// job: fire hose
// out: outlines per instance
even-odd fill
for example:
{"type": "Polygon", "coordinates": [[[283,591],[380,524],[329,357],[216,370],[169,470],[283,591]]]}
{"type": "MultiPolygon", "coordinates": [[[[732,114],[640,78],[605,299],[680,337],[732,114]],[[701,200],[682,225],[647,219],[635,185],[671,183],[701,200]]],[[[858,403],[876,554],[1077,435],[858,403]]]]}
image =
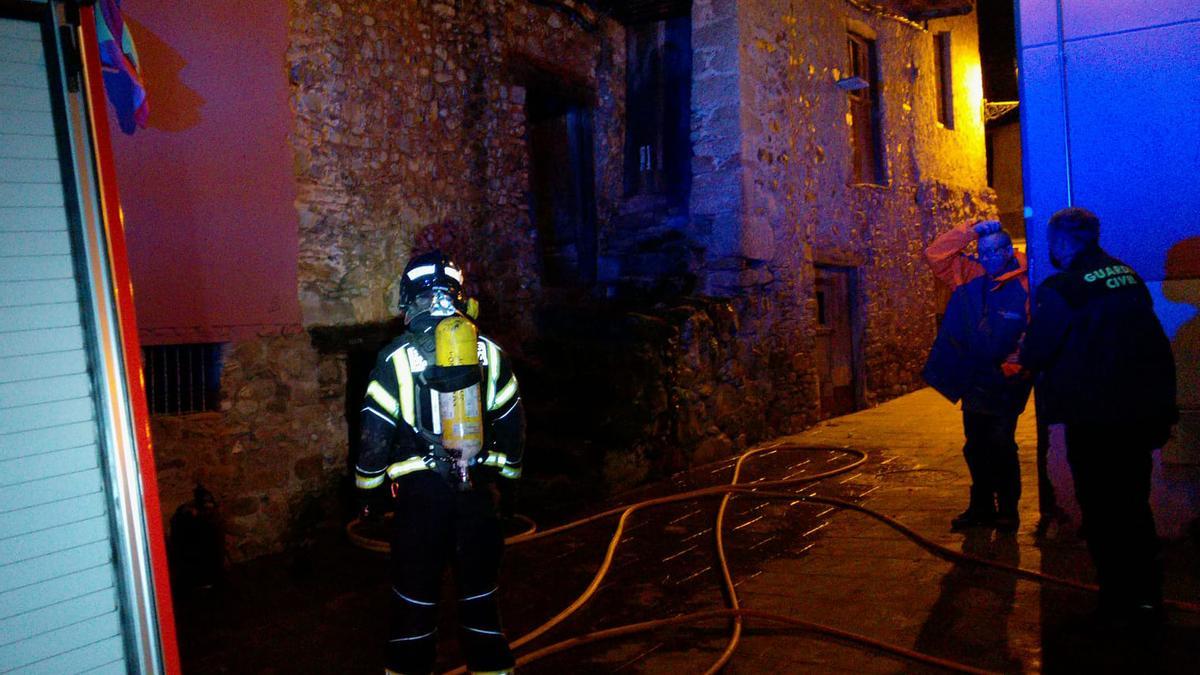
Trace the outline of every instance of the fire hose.
{"type": "MultiPolygon", "coordinates": [[[[917,662],[956,672],[973,673],[989,672],[959,662],[943,659],[840,629],[785,616],[741,608],[730,573],[723,542],[724,518],[728,503],[733,495],[763,499],[783,499],[822,504],[867,515],[890,527],[938,557],[955,562],[964,562],[1009,573],[1028,580],[1089,592],[1098,591],[1096,586],[954,551],[923,536],[896,520],[876,511],[845,500],[779,490],[813,483],[851,470],[866,461],[867,453],[847,448],[815,448],[790,445],[781,442],[746,451],[738,457],[730,484],[697,489],[617,507],[539,532],[532,520],[518,516],[529,525],[527,531],[505,538],[506,545],[514,545],[559,534],[616,515],[620,516],[602,562],[588,587],[569,605],[555,616],[511,643],[511,648],[515,651],[546,633],[576,612],[591,599],[608,573],[621,538],[632,514],[640,509],[696,499],[720,496],[721,500],[714,529],[717,559],[729,608],[696,612],[670,618],[630,624],[586,634],[558,642],[518,657],[516,665],[523,666],[549,655],[594,642],[653,630],[669,626],[732,618],[733,627],[724,651],[705,673],[717,673],[732,658],[740,641],[744,617],[787,625],[854,643],[917,662]],[[819,473],[782,480],[756,482],[751,486],[738,484],[742,466],[748,459],[763,452],[779,451],[834,450],[858,457],[847,465],[819,473]]],[[[351,542],[369,550],[387,552],[386,544],[354,533],[357,519],[346,526],[351,542]]],[[[1166,599],[1164,605],[1183,612],[1200,613],[1200,604],[1166,599]]],[[[451,675],[466,673],[465,666],[450,671],[451,675]]]]}

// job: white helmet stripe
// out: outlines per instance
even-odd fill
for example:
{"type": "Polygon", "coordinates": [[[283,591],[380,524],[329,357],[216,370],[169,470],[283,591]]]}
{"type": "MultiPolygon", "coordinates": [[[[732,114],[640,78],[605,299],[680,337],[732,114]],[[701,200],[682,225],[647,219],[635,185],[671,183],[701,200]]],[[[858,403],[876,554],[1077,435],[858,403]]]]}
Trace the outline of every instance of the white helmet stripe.
{"type": "Polygon", "coordinates": [[[424,266],[415,267],[406,274],[410,280],[414,280],[424,276],[430,275],[436,272],[436,265],[422,265],[424,266]]]}
{"type": "Polygon", "coordinates": [[[444,274],[449,277],[453,278],[461,284],[463,283],[463,275],[461,271],[452,267],[444,267],[444,274]]]}

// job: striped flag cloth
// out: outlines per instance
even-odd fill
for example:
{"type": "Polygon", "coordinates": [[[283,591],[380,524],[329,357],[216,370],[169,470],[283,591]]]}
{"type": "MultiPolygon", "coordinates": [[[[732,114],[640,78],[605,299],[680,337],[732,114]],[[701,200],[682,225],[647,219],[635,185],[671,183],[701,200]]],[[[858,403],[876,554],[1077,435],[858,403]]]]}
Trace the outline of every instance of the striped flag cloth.
{"type": "Polygon", "coordinates": [[[99,0],[96,4],[99,10],[96,14],[97,34],[105,88],[110,102],[115,110],[121,130],[127,134],[133,134],[136,128],[146,128],[149,110],[145,86],[141,76],[136,48],[123,20],[119,0],[99,0]]]}

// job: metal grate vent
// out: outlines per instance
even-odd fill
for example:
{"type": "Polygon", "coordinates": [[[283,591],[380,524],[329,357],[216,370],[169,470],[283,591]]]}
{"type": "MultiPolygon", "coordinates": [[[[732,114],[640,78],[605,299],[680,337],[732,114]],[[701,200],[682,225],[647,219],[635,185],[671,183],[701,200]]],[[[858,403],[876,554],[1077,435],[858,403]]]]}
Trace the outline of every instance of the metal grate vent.
{"type": "Polygon", "coordinates": [[[221,368],[224,343],[202,343],[197,344],[143,346],[143,365],[148,406],[152,415],[177,415],[218,410],[219,405],[221,368]]]}

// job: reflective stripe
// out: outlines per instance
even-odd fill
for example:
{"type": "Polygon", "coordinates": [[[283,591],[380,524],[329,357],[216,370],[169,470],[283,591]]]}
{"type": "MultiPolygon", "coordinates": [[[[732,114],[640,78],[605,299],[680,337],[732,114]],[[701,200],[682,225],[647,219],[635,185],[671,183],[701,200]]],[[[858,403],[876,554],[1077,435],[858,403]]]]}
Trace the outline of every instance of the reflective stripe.
{"type": "Polygon", "coordinates": [[[388,417],[380,413],[373,408],[369,407],[365,407],[361,409],[361,412],[369,412],[373,414],[392,426],[396,426],[395,420],[388,417]]]}
{"type": "Polygon", "coordinates": [[[522,472],[522,468],[517,464],[508,464],[507,456],[503,453],[497,452],[490,452],[483,463],[486,466],[500,467],[500,476],[512,479],[519,478],[522,472]]]}
{"type": "Polygon", "coordinates": [[[489,596],[493,594],[498,590],[498,586],[486,592],[475,595],[462,598],[458,601],[463,602],[479,599],[489,596]]]}
{"type": "Polygon", "coordinates": [[[430,469],[422,459],[412,457],[405,460],[391,464],[387,468],[387,474],[389,478],[394,479],[404,475],[418,471],[430,469]]]}
{"type": "Polygon", "coordinates": [[[443,273],[447,276],[453,278],[461,284],[463,283],[463,275],[461,271],[452,267],[447,266],[443,268],[443,273]]]}
{"type": "Polygon", "coordinates": [[[492,635],[503,636],[503,633],[499,631],[488,630],[476,628],[468,626],[461,626],[466,630],[474,632],[483,634],[492,635]]]}
{"type": "Polygon", "coordinates": [[[409,597],[401,593],[394,587],[392,589],[395,595],[408,602],[415,605],[431,607],[437,604],[434,602],[429,602],[419,601],[409,597]]]}
{"type": "Polygon", "coordinates": [[[392,354],[393,362],[398,384],[400,399],[398,407],[399,412],[406,423],[415,428],[414,397],[414,387],[412,375],[406,351],[403,347],[392,354]]]}
{"type": "Polygon", "coordinates": [[[398,642],[407,641],[418,640],[431,637],[437,632],[435,630],[428,633],[421,635],[408,637],[394,638],[389,640],[389,642],[398,642]]]}
{"type": "Polygon", "coordinates": [[[430,387],[429,391],[432,426],[432,433],[440,435],[442,432],[442,425],[440,405],[440,393],[430,387]]]}
{"type": "MultiPolygon", "coordinates": [[[[498,417],[493,421],[498,421],[503,419],[513,412],[516,406],[514,401],[514,405],[510,406],[503,414],[498,417]]],[[[517,397],[516,401],[520,401],[520,397],[517,397]]]]}
{"type": "Polygon", "coordinates": [[[382,407],[383,409],[394,417],[398,415],[400,407],[395,398],[378,382],[373,380],[369,385],[367,389],[367,395],[382,407]]]}
{"type": "Polygon", "coordinates": [[[495,399],[489,407],[489,410],[497,410],[510,400],[515,394],[517,390],[517,380],[515,375],[511,375],[508,383],[495,395],[495,399]]]}
{"type": "Polygon", "coordinates": [[[488,356],[488,382],[485,402],[489,411],[495,410],[494,403],[496,393],[496,386],[500,373],[500,365],[499,348],[489,340],[485,340],[488,356]]]}
{"type": "Polygon", "coordinates": [[[416,267],[409,271],[407,275],[410,280],[414,280],[427,275],[434,274],[437,269],[435,265],[424,265],[416,267]]]}
{"type": "Polygon", "coordinates": [[[371,477],[361,475],[356,475],[355,482],[357,487],[361,489],[373,489],[379,486],[384,482],[385,476],[381,473],[380,475],[371,477]]]}

